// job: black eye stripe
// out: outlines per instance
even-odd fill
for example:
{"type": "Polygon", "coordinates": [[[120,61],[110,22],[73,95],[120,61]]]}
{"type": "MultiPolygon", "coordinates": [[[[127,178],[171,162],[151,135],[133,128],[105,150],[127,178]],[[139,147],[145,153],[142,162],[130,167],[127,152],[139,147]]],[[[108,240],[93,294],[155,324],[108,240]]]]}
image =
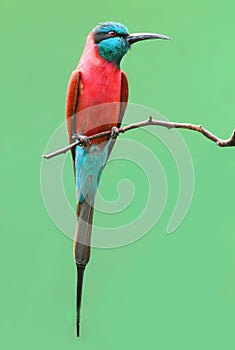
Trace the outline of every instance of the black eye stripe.
{"type": "Polygon", "coordinates": [[[108,33],[95,33],[94,36],[94,42],[97,44],[101,42],[101,41],[109,38],[110,37],[108,33]]]}
{"type": "MultiPolygon", "coordinates": [[[[110,36],[109,33],[95,33],[94,36],[94,42],[97,44],[104,40],[109,38],[113,38],[115,36],[110,36]]],[[[129,35],[125,33],[121,34],[120,34],[116,32],[116,37],[120,37],[125,38],[129,35]]]]}

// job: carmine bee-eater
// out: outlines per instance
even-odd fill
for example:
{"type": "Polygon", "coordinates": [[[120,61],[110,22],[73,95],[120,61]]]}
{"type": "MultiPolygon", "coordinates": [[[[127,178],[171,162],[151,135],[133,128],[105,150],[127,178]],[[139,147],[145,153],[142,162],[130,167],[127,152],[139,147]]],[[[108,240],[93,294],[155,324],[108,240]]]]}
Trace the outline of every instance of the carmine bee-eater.
{"type": "Polygon", "coordinates": [[[77,223],[75,233],[74,253],[77,270],[77,335],[79,337],[81,296],[84,271],[90,256],[90,242],[95,195],[101,174],[112,148],[120,127],[128,98],[128,84],[126,74],[120,70],[120,61],[128,51],[133,43],[148,39],[164,39],[169,40],[170,38],[161,34],[143,33],[129,34],[128,30],[123,24],[112,22],[106,22],[95,27],[88,36],[85,48],[77,67],[72,73],[68,87],[66,103],[66,114],[69,142],[72,143],[77,136],[83,137],[84,147],[77,146],[72,149],[72,155],[76,182],[77,198],[77,223]],[[110,138],[99,138],[89,143],[88,136],[110,129],[112,130],[110,138]]]}

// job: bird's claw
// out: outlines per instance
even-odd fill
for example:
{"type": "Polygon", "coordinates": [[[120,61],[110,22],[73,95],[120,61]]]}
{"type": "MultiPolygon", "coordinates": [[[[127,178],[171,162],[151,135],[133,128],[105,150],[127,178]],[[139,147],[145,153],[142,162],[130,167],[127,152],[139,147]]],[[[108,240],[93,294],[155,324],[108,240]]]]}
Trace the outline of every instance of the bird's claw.
{"type": "Polygon", "coordinates": [[[89,147],[91,144],[91,142],[87,136],[83,135],[79,135],[79,137],[78,137],[80,144],[81,142],[81,147],[85,148],[89,148],[89,147]]]}
{"type": "Polygon", "coordinates": [[[111,128],[111,131],[110,138],[115,139],[117,139],[115,138],[119,135],[119,131],[118,127],[115,126],[111,128]]]}
{"type": "Polygon", "coordinates": [[[78,134],[73,134],[72,137],[72,142],[74,142],[78,141],[78,134]]]}

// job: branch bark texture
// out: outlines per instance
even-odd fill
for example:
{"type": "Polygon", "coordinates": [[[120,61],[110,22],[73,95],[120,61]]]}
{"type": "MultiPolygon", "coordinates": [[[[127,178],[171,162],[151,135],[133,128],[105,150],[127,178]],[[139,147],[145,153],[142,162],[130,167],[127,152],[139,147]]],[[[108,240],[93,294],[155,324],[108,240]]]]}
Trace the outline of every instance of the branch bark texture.
{"type": "MultiPolygon", "coordinates": [[[[142,127],[145,127],[150,125],[154,125],[171,129],[175,128],[182,129],[192,130],[201,133],[205,137],[215,143],[220,147],[235,147],[235,129],[230,138],[224,140],[219,138],[206,129],[202,125],[198,125],[187,123],[180,123],[163,121],[159,120],[154,120],[151,116],[146,121],[135,123],[126,126],[118,128],[119,134],[127,132],[127,131],[142,127]]],[[[78,145],[80,146],[84,146],[84,136],[77,136],[77,140],[69,145],[63,148],[49,154],[42,155],[43,158],[48,159],[52,158],[61,154],[68,152],[72,148],[78,145]]],[[[105,136],[110,137],[112,130],[108,130],[103,132],[92,135],[85,138],[89,141],[100,138],[105,136]]]]}

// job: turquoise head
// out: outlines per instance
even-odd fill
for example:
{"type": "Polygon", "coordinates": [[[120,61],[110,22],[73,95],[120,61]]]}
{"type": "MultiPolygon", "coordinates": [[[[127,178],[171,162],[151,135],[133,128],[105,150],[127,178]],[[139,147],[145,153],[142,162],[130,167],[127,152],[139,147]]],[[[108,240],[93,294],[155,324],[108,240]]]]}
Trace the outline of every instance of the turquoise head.
{"type": "Polygon", "coordinates": [[[148,33],[143,33],[129,34],[127,27],[122,24],[114,22],[106,22],[102,23],[93,29],[94,41],[98,48],[100,56],[110,62],[112,62],[119,66],[122,58],[128,51],[133,43],[143,40],[150,39],[163,39],[168,40],[172,38],[160,34],[148,33]]]}

